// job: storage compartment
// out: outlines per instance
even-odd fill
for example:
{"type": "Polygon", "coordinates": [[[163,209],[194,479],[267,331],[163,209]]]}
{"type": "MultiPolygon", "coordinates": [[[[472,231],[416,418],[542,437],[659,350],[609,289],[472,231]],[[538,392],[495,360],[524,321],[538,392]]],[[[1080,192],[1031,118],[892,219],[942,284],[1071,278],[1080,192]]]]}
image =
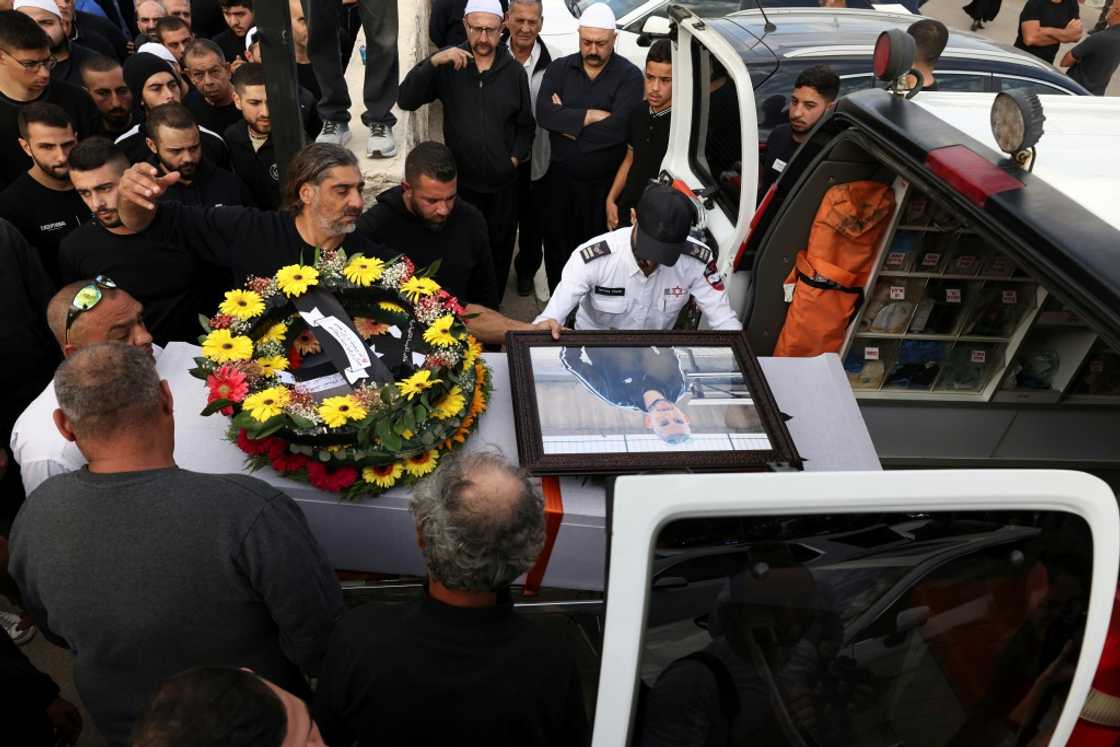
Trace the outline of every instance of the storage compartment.
{"type": "Polygon", "coordinates": [[[925,287],[923,299],[919,302],[909,328],[910,334],[953,336],[958,332],[966,308],[976,297],[982,286],[982,283],[970,283],[959,280],[930,279],[925,287]]]}
{"type": "Polygon", "coordinates": [[[979,294],[970,305],[967,320],[961,332],[962,336],[978,338],[994,338],[1009,339],[1027,312],[1035,307],[1037,291],[1033,284],[1012,282],[988,282],[980,290],[979,294]]]}
{"type": "Polygon", "coordinates": [[[997,343],[969,342],[958,342],[948,353],[935,386],[936,391],[951,393],[978,393],[985,389],[996,373],[1004,367],[1004,346],[997,343]]]}
{"type": "Polygon", "coordinates": [[[1120,354],[1099,343],[1086,359],[1070,390],[1072,394],[1087,398],[1109,398],[1120,402],[1120,354]]]}
{"type": "Polygon", "coordinates": [[[940,374],[952,343],[929,340],[904,340],[899,343],[895,362],[889,369],[883,385],[883,390],[928,391],[932,389],[940,374]]]}
{"type": "Polygon", "coordinates": [[[906,332],[916,308],[922,297],[926,279],[884,276],[880,278],[862,310],[858,327],[860,334],[900,335],[906,332]]]}
{"type": "Polygon", "coordinates": [[[880,388],[889,369],[893,366],[897,356],[898,343],[893,340],[881,340],[860,338],[851,345],[844,359],[843,365],[849,382],[854,390],[874,391],[880,388]]]}
{"type": "Polygon", "coordinates": [[[1005,375],[995,399],[1004,402],[1057,402],[1068,387],[1092,348],[1098,336],[1093,331],[1086,329],[1069,329],[1036,326],[1026,337],[1015,358],[1005,375]]]}

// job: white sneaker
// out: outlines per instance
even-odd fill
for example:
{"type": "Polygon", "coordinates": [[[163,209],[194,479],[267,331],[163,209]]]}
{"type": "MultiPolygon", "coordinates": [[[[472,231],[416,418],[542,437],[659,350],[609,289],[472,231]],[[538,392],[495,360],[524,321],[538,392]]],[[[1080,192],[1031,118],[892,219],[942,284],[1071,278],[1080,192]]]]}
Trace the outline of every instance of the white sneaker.
{"type": "Polygon", "coordinates": [[[349,129],[348,123],[335,121],[325,121],[321,131],[316,140],[317,143],[330,143],[345,146],[351,136],[349,129]]]}
{"type": "Polygon", "coordinates": [[[366,146],[366,156],[370,158],[391,158],[396,154],[397,150],[391,127],[383,123],[369,124],[369,136],[366,146]]]}
{"type": "Polygon", "coordinates": [[[0,626],[16,645],[20,646],[25,644],[33,638],[36,632],[36,628],[30,624],[21,630],[16,627],[22,618],[19,614],[7,612],[0,612],[0,626]]]}

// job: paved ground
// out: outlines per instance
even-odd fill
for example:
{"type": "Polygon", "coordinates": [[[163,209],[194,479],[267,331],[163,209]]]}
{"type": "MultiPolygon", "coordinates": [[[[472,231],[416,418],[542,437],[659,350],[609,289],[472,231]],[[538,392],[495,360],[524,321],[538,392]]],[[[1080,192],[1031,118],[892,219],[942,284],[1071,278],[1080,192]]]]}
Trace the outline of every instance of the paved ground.
{"type": "MultiPolygon", "coordinates": [[[[1016,37],[1019,16],[1026,0],[1003,0],[1000,11],[995,20],[978,33],[995,41],[1007,44],[1013,44],[1016,37]]],[[[972,19],[961,9],[967,4],[967,0],[931,0],[921,8],[924,14],[942,21],[951,28],[968,31],[972,19]]],[[[1100,12],[1099,6],[1095,7],[1088,2],[1081,5],[1082,21],[1087,29],[1095,25],[1100,12]]],[[[1107,91],[1107,95],[1120,95],[1120,71],[1117,72],[1107,91]]],[[[1063,45],[1058,55],[1058,62],[1073,45],[1063,45]]]]}

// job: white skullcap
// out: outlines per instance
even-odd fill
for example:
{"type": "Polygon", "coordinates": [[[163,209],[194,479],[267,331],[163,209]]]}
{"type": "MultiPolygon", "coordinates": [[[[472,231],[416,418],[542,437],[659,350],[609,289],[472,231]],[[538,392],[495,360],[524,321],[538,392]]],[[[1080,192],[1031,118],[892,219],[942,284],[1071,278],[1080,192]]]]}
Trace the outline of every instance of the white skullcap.
{"type": "Polygon", "coordinates": [[[258,28],[255,26],[250,28],[245,37],[245,50],[248,51],[254,43],[258,42],[258,28]]]}
{"type": "Polygon", "coordinates": [[[602,29],[616,31],[617,23],[616,18],[614,13],[610,6],[602,2],[598,2],[587,7],[583,12],[579,18],[579,27],[602,29]]]}
{"type": "Polygon", "coordinates": [[[61,12],[55,0],[16,0],[13,4],[13,10],[18,10],[25,7],[31,7],[43,10],[53,14],[61,19],[61,12]]]}
{"type": "Polygon", "coordinates": [[[504,13],[498,0],[468,0],[463,14],[464,18],[471,13],[487,13],[498,16],[500,18],[504,17],[504,13]]]}
{"type": "Polygon", "coordinates": [[[179,61],[175,57],[172,52],[163,45],[155,42],[146,42],[139,47],[136,51],[138,53],[147,53],[156,56],[172,65],[178,65],[179,61]]]}

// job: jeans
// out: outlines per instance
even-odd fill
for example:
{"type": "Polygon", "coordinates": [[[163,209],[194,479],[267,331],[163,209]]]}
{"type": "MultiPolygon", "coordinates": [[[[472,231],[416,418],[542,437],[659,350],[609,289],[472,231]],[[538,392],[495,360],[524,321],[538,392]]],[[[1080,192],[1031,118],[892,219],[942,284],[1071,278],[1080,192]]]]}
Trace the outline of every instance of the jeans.
{"type": "MultiPolygon", "coordinates": [[[[367,58],[364,74],[363,96],[365,111],[361,119],[365,125],[381,123],[391,127],[397,121],[391,111],[397,99],[399,78],[397,43],[398,14],[396,0],[359,0],[359,11],[366,38],[367,58]]],[[[322,121],[349,122],[350,98],[343,74],[344,66],[341,54],[339,32],[340,0],[312,0],[308,5],[309,40],[308,49],[310,60],[322,94],[317,106],[322,121]]]]}

